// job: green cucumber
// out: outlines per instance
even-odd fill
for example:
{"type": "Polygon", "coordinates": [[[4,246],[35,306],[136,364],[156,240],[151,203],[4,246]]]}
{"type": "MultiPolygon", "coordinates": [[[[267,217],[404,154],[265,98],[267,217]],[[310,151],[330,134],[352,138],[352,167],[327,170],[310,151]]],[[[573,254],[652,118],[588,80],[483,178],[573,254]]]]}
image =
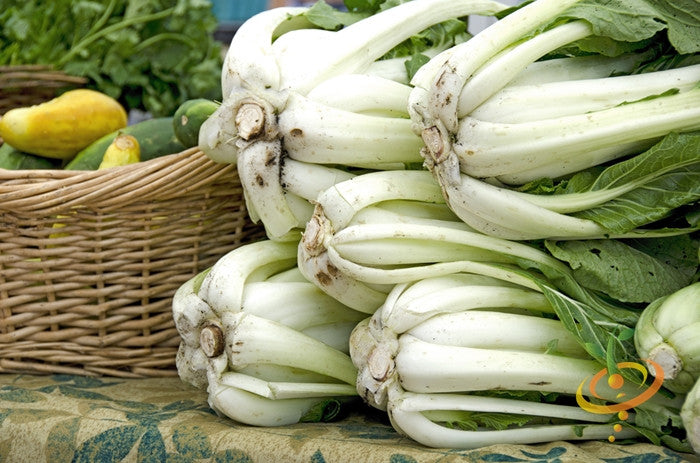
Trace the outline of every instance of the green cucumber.
{"type": "Polygon", "coordinates": [[[198,141],[200,128],[204,122],[219,106],[217,102],[203,98],[198,98],[185,101],[177,109],[173,117],[173,127],[176,137],[185,147],[190,148],[198,145],[198,141]]]}
{"type": "Polygon", "coordinates": [[[5,143],[0,146],[0,169],[14,170],[53,169],[60,169],[61,164],[61,160],[47,158],[20,151],[5,143]]]}
{"type": "Polygon", "coordinates": [[[132,135],[138,140],[140,148],[140,158],[142,162],[162,156],[179,152],[185,149],[184,145],[175,137],[172,117],[163,117],[161,118],[148,119],[124,128],[102,137],[81,151],[65,166],[65,170],[97,170],[103,158],[105,151],[119,133],[132,135]]]}

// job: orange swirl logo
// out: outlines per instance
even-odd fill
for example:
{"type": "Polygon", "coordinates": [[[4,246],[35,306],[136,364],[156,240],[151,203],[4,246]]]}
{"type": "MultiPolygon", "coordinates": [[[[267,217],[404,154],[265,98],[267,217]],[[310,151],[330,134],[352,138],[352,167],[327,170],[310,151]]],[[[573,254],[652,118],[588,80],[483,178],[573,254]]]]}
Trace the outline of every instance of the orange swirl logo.
{"type": "MultiPolygon", "coordinates": [[[[581,382],[576,393],[576,400],[578,405],[583,409],[592,413],[601,414],[618,413],[619,420],[625,420],[628,416],[627,410],[635,407],[643,403],[648,400],[661,388],[664,378],[663,370],[659,364],[647,359],[645,361],[654,368],[655,374],[654,380],[648,388],[638,395],[623,402],[611,404],[594,404],[585,399],[583,395],[583,389],[587,379],[581,382]]],[[[624,378],[618,373],[608,375],[608,369],[606,368],[594,375],[590,382],[588,387],[590,395],[598,399],[603,399],[596,390],[599,382],[602,378],[607,377],[607,383],[609,387],[615,390],[619,390],[624,384],[624,378]]],[[[630,368],[639,371],[643,377],[641,386],[645,383],[648,376],[647,369],[641,364],[634,362],[621,362],[616,365],[620,369],[630,368]]],[[[614,431],[619,432],[623,427],[618,423],[613,426],[614,431]]],[[[616,397],[618,399],[625,397],[625,392],[619,392],[616,397]]],[[[612,442],[616,439],[611,435],[608,439],[612,442]]]]}

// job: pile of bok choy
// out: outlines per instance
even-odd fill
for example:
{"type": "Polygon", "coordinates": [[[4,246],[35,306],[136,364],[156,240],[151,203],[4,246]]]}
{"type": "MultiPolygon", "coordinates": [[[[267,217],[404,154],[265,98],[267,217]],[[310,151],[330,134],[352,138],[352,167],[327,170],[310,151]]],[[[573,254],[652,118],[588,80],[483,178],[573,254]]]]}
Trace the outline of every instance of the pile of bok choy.
{"type": "MultiPolygon", "coordinates": [[[[273,418],[277,404],[289,414],[279,424],[299,421],[320,396],[341,402],[359,395],[370,405],[387,411],[396,430],[428,446],[471,448],[497,443],[527,443],[566,439],[643,439],[681,451],[690,451],[697,439],[697,335],[683,327],[697,325],[700,233],[700,27],[696,0],[533,0],[514,8],[489,0],[417,0],[377,2],[353,0],[340,12],[321,2],[311,7],[272,9],[249,19],[235,35],[225,60],[222,79],[223,103],[200,129],[200,147],[212,160],[237,164],[250,217],[264,226],[269,238],[256,246],[284,249],[284,266],[264,262],[249,272],[253,246],[226,256],[205,276],[196,277],[175,296],[174,311],[183,342],[178,368],[183,379],[209,388],[212,407],[242,422],[253,421],[235,413],[233,390],[256,394],[273,418]],[[239,363],[238,356],[256,338],[236,320],[249,317],[240,289],[271,279],[283,266],[319,300],[332,301],[353,316],[342,322],[355,328],[305,348],[309,358],[290,360],[287,351],[239,363]],[[627,399],[642,389],[651,391],[625,415],[593,412],[581,405],[588,400],[627,412],[615,384],[586,400],[586,380],[602,371],[625,383],[627,399]],[[466,31],[470,15],[496,16],[497,22],[472,36],[466,31]],[[668,341],[674,337],[684,340],[679,368],[669,361],[668,341]],[[659,306],[676,306],[679,300],[690,304],[672,324],[659,306]],[[243,330],[250,336],[236,345],[234,337],[243,330]],[[293,397],[304,405],[281,405],[293,397]],[[209,347],[224,338],[223,349],[209,347]]],[[[254,294],[271,307],[308,297],[272,286],[254,294]]],[[[260,324],[261,336],[282,346],[286,333],[260,324]]],[[[289,346],[301,341],[298,334],[289,334],[289,346]]]]}
{"type": "Polygon", "coordinates": [[[276,426],[305,421],[324,421],[332,419],[342,410],[342,406],[356,398],[355,382],[356,372],[349,356],[348,340],[351,330],[365,315],[350,309],[329,297],[301,276],[295,265],[296,244],[262,241],[240,247],[223,256],[213,266],[182,285],[174,296],[173,313],[176,326],[182,338],[176,361],[178,372],[183,381],[208,391],[210,406],[219,413],[242,423],[253,425],[276,426]]]}

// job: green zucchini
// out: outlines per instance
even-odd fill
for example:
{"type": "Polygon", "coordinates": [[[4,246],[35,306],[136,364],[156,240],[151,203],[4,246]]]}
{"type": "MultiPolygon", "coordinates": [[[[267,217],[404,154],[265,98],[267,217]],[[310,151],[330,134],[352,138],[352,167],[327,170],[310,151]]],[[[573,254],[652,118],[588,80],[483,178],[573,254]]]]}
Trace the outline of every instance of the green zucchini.
{"type": "Polygon", "coordinates": [[[68,170],[97,170],[103,158],[105,152],[116,136],[121,133],[134,136],[139,142],[141,157],[141,161],[147,161],[158,157],[183,151],[185,147],[176,137],[174,133],[172,116],[145,120],[109,134],[99,139],[81,151],[64,167],[68,170]]]}
{"type": "Polygon", "coordinates": [[[219,106],[217,102],[203,98],[198,98],[185,101],[177,109],[173,117],[173,129],[178,140],[187,148],[193,147],[198,145],[198,141],[200,128],[204,122],[219,106]]]}
{"type": "Polygon", "coordinates": [[[61,160],[51,159],[20,151],[5,143],[0,146],[0,169],[14,170],[53,169],[59,169],[61,165],[61,160]]]}

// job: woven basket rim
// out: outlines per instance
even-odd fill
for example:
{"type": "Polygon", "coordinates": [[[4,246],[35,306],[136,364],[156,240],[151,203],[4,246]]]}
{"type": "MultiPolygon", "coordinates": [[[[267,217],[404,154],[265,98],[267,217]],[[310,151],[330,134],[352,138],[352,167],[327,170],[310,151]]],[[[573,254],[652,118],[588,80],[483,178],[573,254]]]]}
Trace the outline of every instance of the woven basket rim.
{"type": "Polygon", "coordinates": [[[84,85],[90,80],[85,77],[72,75],[48,65],[4,65],[0,67],[0,89],[12,88],[10,89],[29,88],[49,85],[55,87],[70,85],[84,85]]]}
{"type": "Polygon", "coordinates": [[[58,169],[12,170],[0,169],[0,212],[25,213],[40,215],[52,215],[73,207],[89,206],[106,210],[122,207],[132,202],[139,202],[177,196],[183,192],[183,188],[192,189],[224,175],[235,174],[237,167],[233,164],[214,163],[196,146],[179,152],[124,166],[99,170],[62,170],[58,169]],[[187,187],[182,186],[183,180],[187,180],[187,187]]]}

